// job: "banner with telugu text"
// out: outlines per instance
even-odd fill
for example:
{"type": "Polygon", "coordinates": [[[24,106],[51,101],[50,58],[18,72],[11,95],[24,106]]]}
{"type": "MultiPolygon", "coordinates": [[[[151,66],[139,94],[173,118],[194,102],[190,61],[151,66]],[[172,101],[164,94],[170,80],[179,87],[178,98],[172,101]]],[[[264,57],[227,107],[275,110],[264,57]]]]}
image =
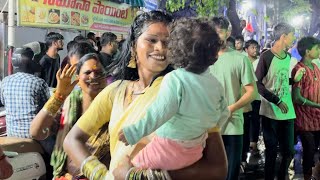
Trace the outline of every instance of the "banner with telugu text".
{"type": "Polygon", "coordinates": [[[18,0],[18,25],[21,26],[40,27],[49,28],[55,28],[76,29],[80,30],[103,31],[109,31],[124,34],[128,33],[128,29],[133,20],[137,10],[132,8],[128,5],[114,3],[110,1],[100,0],[18,0]]]}

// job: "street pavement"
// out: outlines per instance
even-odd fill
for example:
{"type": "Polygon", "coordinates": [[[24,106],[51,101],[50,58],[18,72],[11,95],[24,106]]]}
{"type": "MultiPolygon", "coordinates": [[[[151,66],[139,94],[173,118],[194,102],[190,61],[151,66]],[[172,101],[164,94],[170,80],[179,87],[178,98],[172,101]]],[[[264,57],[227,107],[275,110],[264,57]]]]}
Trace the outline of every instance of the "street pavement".
{"type": "MultiPolygon", "coordinates": [[[[263,143],[263,139],[264,138],[260,137],[258,142],[259,154],[252,155],[249,151],[247,160],[248,164],[246,168],[245,167],[245,171],[240,173],[240,180],[263,180],[264,178],[264,165],[265,159],[264,150],[265,148],[263,143]]],[[[293,180],[303,180],[302,161],[302,146],[300,141],[297,141],[299,142],[295,145],[295,149],[296,153],[292,162],[289,168],[289,172],[288,179],[293,180]]],[[[281,164],[280,163],[280,155],[278,155],[277,160],[277,165],[281,164]]]]}

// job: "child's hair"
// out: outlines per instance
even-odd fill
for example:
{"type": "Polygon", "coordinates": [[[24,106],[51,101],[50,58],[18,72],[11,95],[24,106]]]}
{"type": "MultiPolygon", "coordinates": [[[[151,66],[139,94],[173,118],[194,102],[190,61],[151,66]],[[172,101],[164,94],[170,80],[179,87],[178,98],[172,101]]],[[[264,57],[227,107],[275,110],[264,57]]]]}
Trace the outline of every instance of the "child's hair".
{"type": "Polygon", "coordinates": [[[188,71],[199,74],[204,72],[207,68],[215,62],[219,50],[221,46],[221,41],[220,43],[219,37],[213,27],[210,25],[208,20],[202,19],[180,19],[172,23],[171,27],[170,38],[168,46],[168,53],[167,57],[170,63],[177,67],[185,68],[188,71]]]}
{"type": "Polygon", "coordinates": [[[291,32],[295,32],[295,29],[290,25],[286,23],[280,23],[276,25],[273,30],[273,40],[275,41],[279,40],[282,35],[285,34],[287,35],[288,34],[291,32]]]}
{"type": "Polygon", "coordinates": [[[258,42],[252,39],[245,42],[245,49],[249,48],[250,45],[255,45],[259,46],[258,42]]]}
{"type": "Polygon", "coordinates": [[[306,50],[310,50],[315,46],[317,45],[320,46],[320,40],[317,39],[313,37],[309,36],[308,37],[304,37],[299,40],[298,42],[297,49],[300,55],[300,56],[304,57],[306,54],[306,50]]]}
{"type": "Polygon", "coordinates": [[[213,17],[211,20],[211,22],[213,22],[214,27],[217,27],[221,29],[225,29],[228,30],[230,25],[230,23],[226,18],[221,16],[222,17],[213,17]]]}

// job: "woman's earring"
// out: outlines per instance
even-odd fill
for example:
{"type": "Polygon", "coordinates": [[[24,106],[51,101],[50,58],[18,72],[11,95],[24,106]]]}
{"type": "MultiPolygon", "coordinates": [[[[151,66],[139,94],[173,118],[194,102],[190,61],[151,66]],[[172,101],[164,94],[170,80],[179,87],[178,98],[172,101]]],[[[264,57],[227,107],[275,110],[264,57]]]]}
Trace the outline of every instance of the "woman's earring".
{"type": "Polygon", "coordinates": [[[132,68],[136,68],[137,66],[136,62],[135,53],[134,54],[132,51],[131,56],[129,63],[127,67],[132,68]]]}

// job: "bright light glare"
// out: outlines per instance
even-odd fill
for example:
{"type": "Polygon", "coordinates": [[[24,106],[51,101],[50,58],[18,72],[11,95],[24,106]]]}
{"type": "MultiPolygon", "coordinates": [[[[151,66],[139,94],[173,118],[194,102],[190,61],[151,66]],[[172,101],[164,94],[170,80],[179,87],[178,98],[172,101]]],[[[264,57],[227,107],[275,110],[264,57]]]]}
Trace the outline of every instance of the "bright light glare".
{"type": "Polygon", "coordinates": [[[292,22],[291,22],[293,26],[300,27],[302,25],[303,21],[303,16],[295,16],[292,20],[292,22]]]}
{"type": "Polygon", "coordinates": [[[244,1],[242,5],[242,6],[245,11],[249,10],[253,8],[253,6],[252,2],[248,1],[244,1]]]}

